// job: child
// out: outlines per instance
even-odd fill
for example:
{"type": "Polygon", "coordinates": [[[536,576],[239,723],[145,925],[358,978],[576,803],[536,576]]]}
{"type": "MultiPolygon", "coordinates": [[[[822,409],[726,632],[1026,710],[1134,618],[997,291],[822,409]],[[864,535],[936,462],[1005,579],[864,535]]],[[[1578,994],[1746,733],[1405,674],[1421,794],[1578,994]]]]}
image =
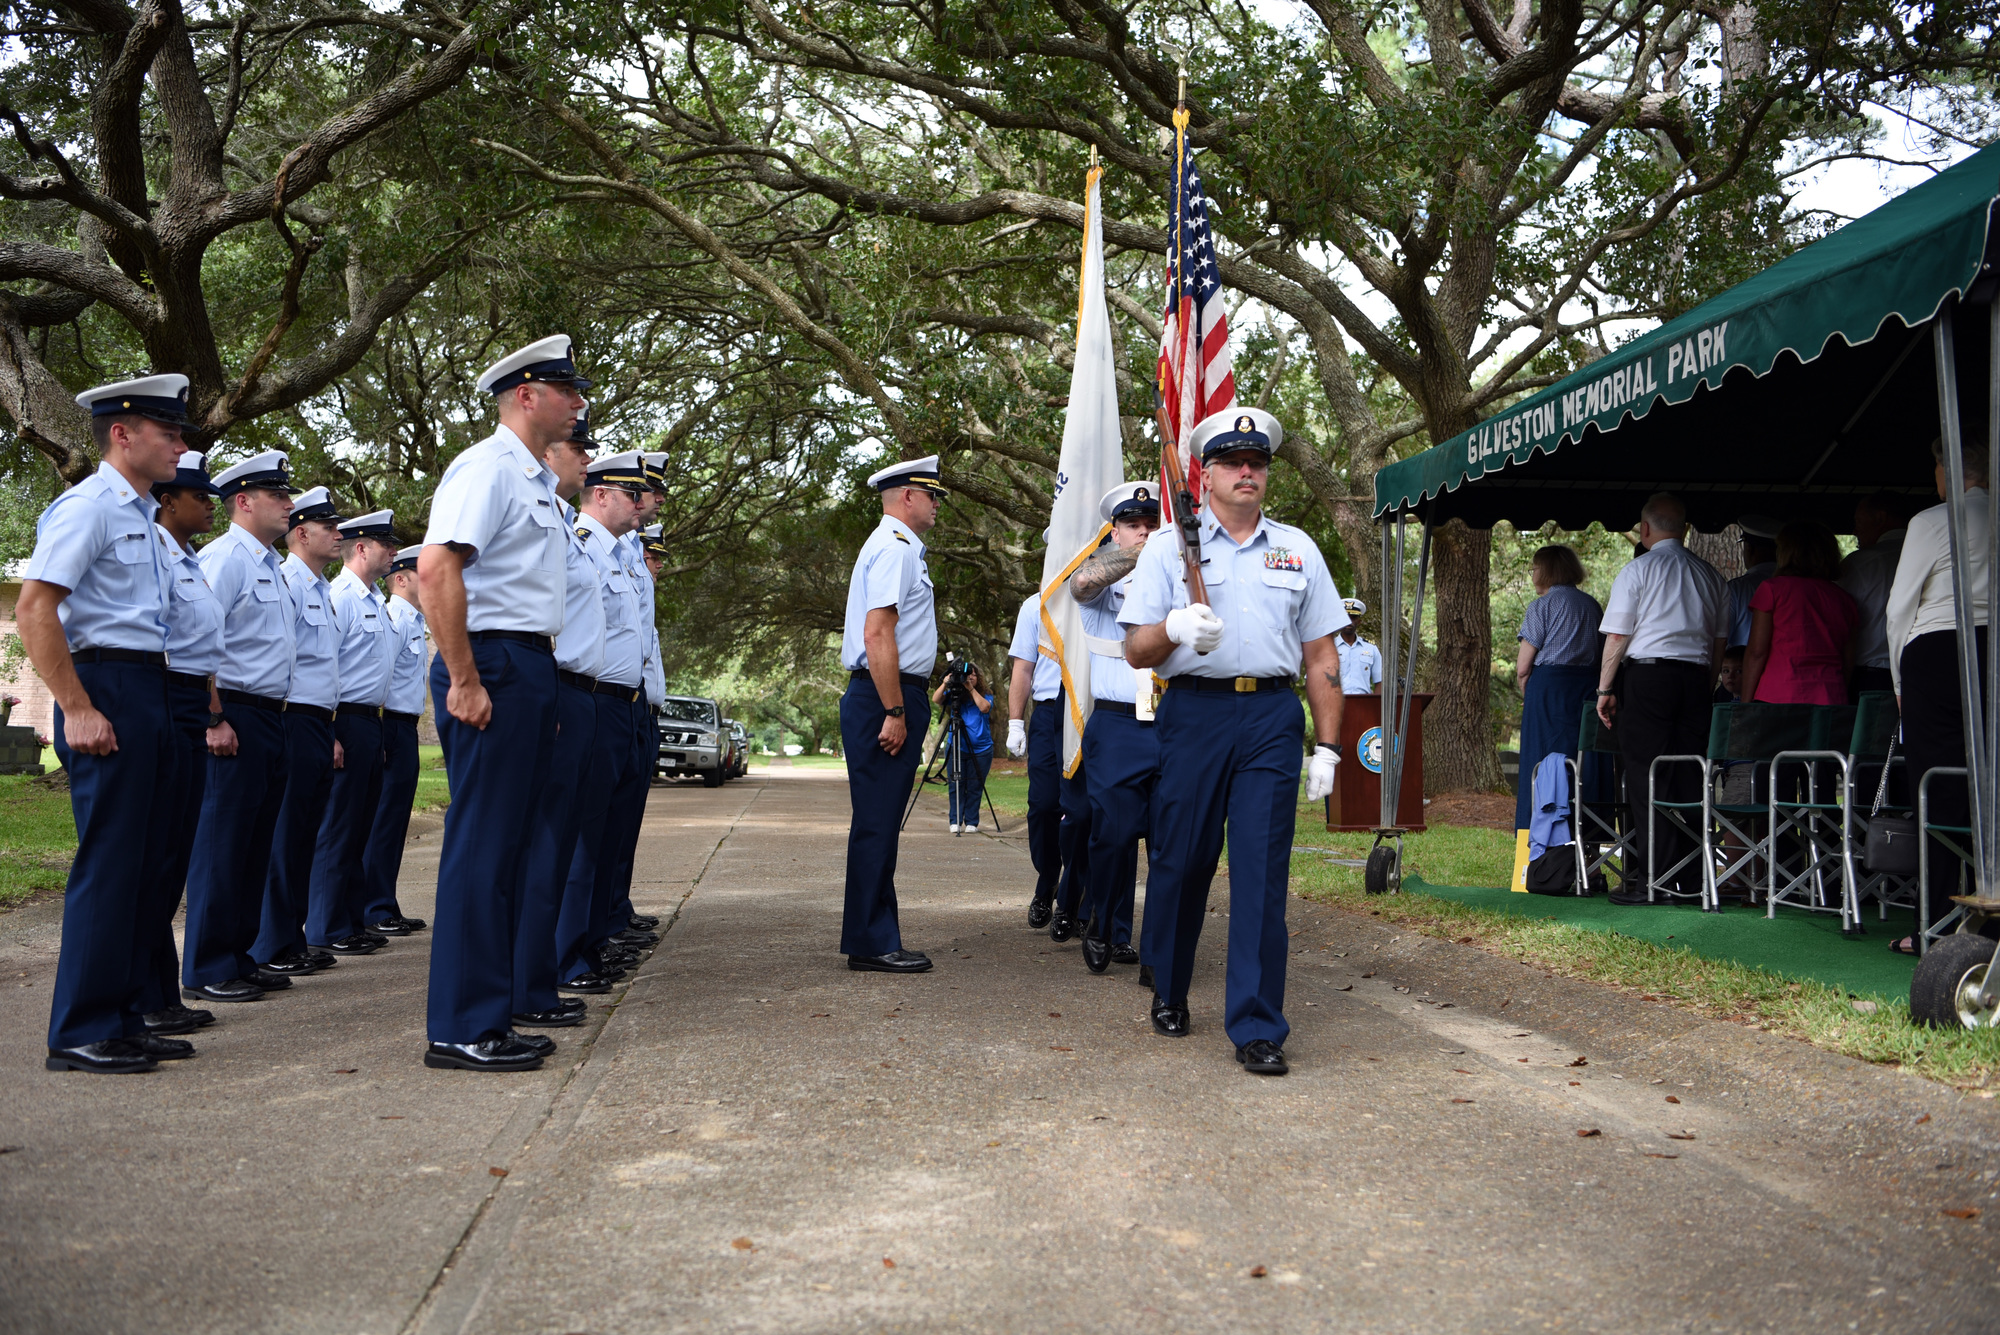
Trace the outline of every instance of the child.
{"type": "Polygon", "coordinates": [[[1713,700],[1717,704],[1735,702],[1740,698],[1740,686],[1746,646],[1735,646],[1724,650],[1713,700]]]}

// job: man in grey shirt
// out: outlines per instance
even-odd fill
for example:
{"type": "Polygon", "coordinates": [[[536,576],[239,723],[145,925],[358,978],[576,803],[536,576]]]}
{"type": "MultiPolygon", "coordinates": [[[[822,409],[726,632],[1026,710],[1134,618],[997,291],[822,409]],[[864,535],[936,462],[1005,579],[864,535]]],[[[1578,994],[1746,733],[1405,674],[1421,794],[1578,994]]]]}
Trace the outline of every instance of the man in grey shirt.
{"type": "Polygon", "coordinates": [[[1841,561],[1837,583],[1856,601],[1862,615],[1854,640],[1854,663],[1849,689],[1855,698],[1867,691],[1893,691],[1887,630],[1887,602],[1904,543],[1906,515],[1904,499],[1888,493],[1878,493],[1858,502],[1853,521],[1859,549],[1841,561]]]}

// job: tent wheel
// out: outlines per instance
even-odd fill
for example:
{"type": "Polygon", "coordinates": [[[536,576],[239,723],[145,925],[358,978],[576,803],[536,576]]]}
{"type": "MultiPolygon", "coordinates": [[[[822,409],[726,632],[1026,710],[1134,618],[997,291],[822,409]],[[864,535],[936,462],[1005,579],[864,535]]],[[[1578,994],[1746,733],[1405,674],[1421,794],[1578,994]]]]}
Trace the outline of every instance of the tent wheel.
{"type": "Polygon", "coordinates": [[[1978,994],[1994,956],[1995,944],[1981,935],[1952,934],[1931,944],[1919,962],[1911,983],[1911,1015],[1916,1021],[1947,1029],[1974,1029],[1995,1027],[1997,1008],[1979,1004],[1978,994]]]}
{"type": "Polygon", "coordinates": [[[1396,849],[1388,845],[1378,845],[1369,853],[1364,874],[1364,887],[1367,894],[1381,894],[1400,891],[1400,874],[1396,849]]]}

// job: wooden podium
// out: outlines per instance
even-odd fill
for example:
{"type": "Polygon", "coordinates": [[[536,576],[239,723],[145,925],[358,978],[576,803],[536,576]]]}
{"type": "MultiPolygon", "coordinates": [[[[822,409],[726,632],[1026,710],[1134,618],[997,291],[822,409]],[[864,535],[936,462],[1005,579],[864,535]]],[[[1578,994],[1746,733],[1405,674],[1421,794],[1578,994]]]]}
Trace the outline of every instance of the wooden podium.
{"type": "MultiPolygon", "coordinates": [[[[1381,825],[1381,771],[1387,751],[1386,730],[1381,729],[1381,695],[1346,695],[1340,736],[1344,752],[1333,793],[1326,800],[1326,827],[1331,832],[1368,832],[1381,825]]],[[[1414,832],[1426,830],[1423,796],[1422,715],[1434,696],[1430,693],[1414,693],[1411,697],[1409,728],[1401,786],[1398,818],[1401,828],[1414,832]]]]}

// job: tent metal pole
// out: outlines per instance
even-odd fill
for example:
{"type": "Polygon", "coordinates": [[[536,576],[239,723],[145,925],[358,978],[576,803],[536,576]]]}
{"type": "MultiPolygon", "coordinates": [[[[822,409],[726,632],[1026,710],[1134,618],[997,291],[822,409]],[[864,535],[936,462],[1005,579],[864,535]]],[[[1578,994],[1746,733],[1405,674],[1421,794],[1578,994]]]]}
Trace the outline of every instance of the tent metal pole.
{"type": "MultiPolygon", "coordinates": [[[[1380,778],[1387,780],[1388,759],[1386,728],[1393,716],[1398,678],[1401,628],[1401,556],[1403,519],[1400,513],[1383,523],[1382,542],[1384,606],[1382,610],[1385,657],[1379,725],[1383,731],[1384,750],[1380,778]]],[[[1384,781],[1380,786],[1379,818],[1381,827],[1392,827],[1396,818],[1394,792],[1384,781]]]]}
{"type": "MultiPolygon", "coordinates": [[[[1988,408],[1985,446],[1988,472],[1992,473],[1995,458],[2000,458],[2000,296],[1988,303],[1988,408]]],[[[1988,544],[1985,554],[1988,580],[1987,627],[1991,638],[2000,626],[2000,579],[1995,579],[1995,571],[2000,569],[2000,488],[1989,475],[1987,487],[1988,544]]],[[[2000,875],[2000,792],[1994,791],[2000,782],[1990,767],[1986,775],[1987,801],[1978,827],[1984,861],[1980,894],[1989,895],[1995,891],[1985,877],[2000,875]]],[[[2000,765],[2000,647],[1989,642],[1984,712],[1986,738],[1985,759],[1989,766],[2000,765]]],[[[1990,968],[1987,987],[1995,986],[1990,968]]]]}
{"type": "Polygon", "coordinates": [[[1396,724],[1391,751],[1394,768],[1394,790],[1398,803],[1405,756],[1404,743],[1408,730],[1414,690],[1414,676],[1421,643],[1421,623],[1424,609],[1428,562],[1432,536],[1432,526],[1426,518],[1423,525],[1419,547],[1419,566],[1413,606],[1410,650],[1405,659],[1405,675],[1398,694],[1396,724]]]}
{"type": "Polygon", "coordinates": [[[1932,324],[1944,462],[1947,484],[1947,521],[1951,555],[1963,730],[1966,763],[1977,893],[1984,897],[1992,892],[1991,865],[1985,832],[1989,824],[1992,799],[1987,753],[1987,730],[1983,716],[1971,594],[1971,559],[1962,517],[1966,490],[1963,472],[1964,456],[1953,321],[1958,301],[1949,298],[1932,324]]]}

